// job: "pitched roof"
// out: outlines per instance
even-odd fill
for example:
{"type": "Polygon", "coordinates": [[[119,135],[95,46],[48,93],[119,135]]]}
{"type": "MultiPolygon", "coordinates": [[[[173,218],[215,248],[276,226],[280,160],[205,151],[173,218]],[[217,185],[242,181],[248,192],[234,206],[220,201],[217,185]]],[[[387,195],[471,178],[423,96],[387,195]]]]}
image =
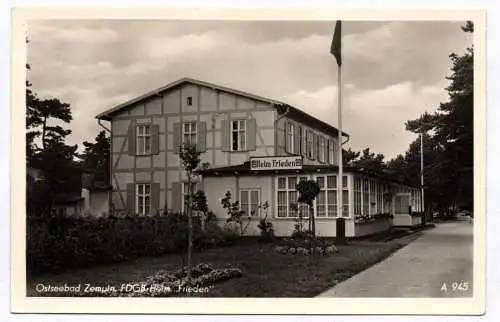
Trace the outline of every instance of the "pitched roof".
{"type": "MultiPolygon", "coordinates": [[[[178,80],[134,98],[109,109],[97,115],[95,118],[105,120],[111,120],[114,114],[123,109],[129,107],[134,104],[158,95],[168,90],[185,83],[188,83],[228,93],[248,98],[265,103],[270,104],[277,108],[280,107],[286,107],[289,111],[298,116],[303,118],[307,121],[315,123],[319,126],[327,129],[338,134],[338,129],[325,122],[320,120],[305,112],[284,102],[264,97],[238,90],[198,80],[186,77],[185,77],[178,80]]],[[[350,136],[346,133],[342,132],[343,136],[350,136]]]]}

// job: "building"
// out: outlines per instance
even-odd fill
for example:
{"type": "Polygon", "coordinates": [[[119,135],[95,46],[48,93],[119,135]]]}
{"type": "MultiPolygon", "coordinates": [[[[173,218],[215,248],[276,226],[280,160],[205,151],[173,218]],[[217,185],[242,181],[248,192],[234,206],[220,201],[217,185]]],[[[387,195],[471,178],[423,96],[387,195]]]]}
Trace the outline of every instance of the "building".
{"type": "MultiPolygon", "coordinates": [[[[329,235],[335,234],[333,208],[331,180],[336,176],[338,129],[296,108],[285,103],[213,84],[188,78],[184,78],[112,108],[98,115],[98,121],[109,121],[111,125],[111,208],[114,213],[126,212],[141,215],[165,211],[176,212],[183,211],[188,186],[178,152],[183,143],[195,144],[205,165],[194,185],[205,192],[209,201],[209,208],[222,218],[225,214],[217,202],[228,189],[248,212],[256,213],[256,205],[266,200],[272,204],[269,210],[269,217],[281,228],[277,229],[278,234],[288,234],[293,227],[293,220],[289,207],[289,200],[295,198],[297,192],[293,190],[293,177],[313,176],[323,182],[324,188],[315,206],[318,218],[325,218],[317,224],[320,234],[329,235]],[[281,166],[271,171],[264,169],[255,170],[250,165],[251,158],[267,158],[260,161],[278,162],[281,166]],[[291,157],[291,161],[300,158],[300,169],[290,170],[286,159],[291,157]]],[[[396,196],[384,206],[373,199],[362,205],[366,186],[368,198],[382,198],[382,190],[375,190],[380,180],[365,175],[346,172],[344,177],[345,189],[345,206],[342,216],[348,218],[348,235],[355,235],[354,216],[361,213],[389,210],[397,203],[399,208],[391,211],[402,211],[416,192],[408,188],[402,193],[409,198],[396,196]]],[[[348,134],[342,133],[342,137],[348,138],[348,134]]]]}
{"type": "MultiPolygon", "coordinates": [[[[73,186],[65,191],[57,193],[52,198],[52,213],[57,215],[66,216],[75,216],[90,215],[97,216],[109,213],[109,199],[111,188],[109,183],[96,180],[94,174],[85,171],[75,170],[76,177],[72,178],[73,182],[73,186]]],[[[46,184],[43,171],[39,168],[27,167],[27,178],[26,195],[30,206],[28,211],[36,215],[40,215],[38,212],[40,208],[46,207],[46,193],[50,190],[46,184]]]]}

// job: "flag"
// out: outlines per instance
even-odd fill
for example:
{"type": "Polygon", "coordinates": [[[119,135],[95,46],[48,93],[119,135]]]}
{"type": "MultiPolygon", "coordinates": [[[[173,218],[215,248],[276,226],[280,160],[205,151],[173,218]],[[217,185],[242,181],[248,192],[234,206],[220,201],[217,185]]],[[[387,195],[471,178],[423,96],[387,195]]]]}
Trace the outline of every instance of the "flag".
{"type": "Polygon", "coordinates": [[[341,52],[341,38],[342,22],[339,20],[337,20],[334,31],[333,39],[332,42],[330,52],[336,59],[338,66],[340,67],[342,63],[341,52]]]}

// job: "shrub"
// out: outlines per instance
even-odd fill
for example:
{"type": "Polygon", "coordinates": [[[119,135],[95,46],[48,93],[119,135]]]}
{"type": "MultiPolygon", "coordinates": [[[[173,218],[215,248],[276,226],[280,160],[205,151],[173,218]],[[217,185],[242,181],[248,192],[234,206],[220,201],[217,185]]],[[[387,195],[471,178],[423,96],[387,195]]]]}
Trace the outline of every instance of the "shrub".
{"type": "Polygon", "coordinates": [[[170,273],[165,271],[158,272],[154,275],[148,277],[143,281],[137,281],[137,283],[144,285],[144,292],[129,292],[118,290],[110,294],[110,296],[145,297],[167,297],[175,295],[178,296],[183,294],[183,287],[200,287],[210,285],[233,278],[241,277],[243,273],[239,268],[229,268],[217,269],[205,264],[199,264],[191,269],[192,275],[190,279],[187,275],[188,268],[184,267],[176,271],[170,273]]]}
{"type": "Polygon", "coordinates": [[[204,249],[211,248],[230,243],[234,239],[230,238],[226,232],[222,229],[214,219],[205,223],[205,227],[199,239],[195,240],[195,249],[204,249]]]}
{"type": "Polygon", "coordinates": [[[263,210],[265,214],[264,218],[260,219],[259,223],[257,226],[260,230],[261,240],[265,242],[270,242],[274,240],[274,231],[273,224],[267,220],[267,215],[268,215],[267,211],[269,207],[269,203],[266,201],[260,205],[259,204],[259,208],[263,210]]]}
{"type": "Polygon", "coordinates": [[[239,227],[239,232],[240,236],[243,236],[251,221],[251,216],[244,211],[240,209],[239,201],[232,202],[231,199],[232,197],[230,191],[227,191],[223,197],[220,202],[221,205],[225,210],[228,216],[226,223],[236,223],[239,227]]]}
{"type": "MultiPolygon", "coordinates": [[[[55,272],[67,269],[100,264],[106,264],[146,256],[156,256],[171,253],[180,253],[186,249],[188,232],[187,217],[181,214],[173,213],[166,215],[144,216],[127,215],[121,216],[68,218],[60,216],[41,218],[31,217],[27,218],[27,245],[26,257],[28,274],[35,274],[45,272],[55,272]]],[[[206,224],[206,233],[202,231],[200,225],[194,225],[193,234],[195,245],[198,249],[216,246],[224,242],[227,234],[221,229],[216,227],[216,223],[206,224]]]]}

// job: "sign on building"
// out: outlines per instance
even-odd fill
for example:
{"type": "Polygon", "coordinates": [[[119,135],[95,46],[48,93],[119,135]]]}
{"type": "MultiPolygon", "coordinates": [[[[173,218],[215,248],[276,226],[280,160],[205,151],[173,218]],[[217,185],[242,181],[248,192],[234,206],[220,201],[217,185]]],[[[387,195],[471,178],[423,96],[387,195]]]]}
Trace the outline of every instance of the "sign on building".
{"type": "Polygon", "coordinates": [[[275,156],[271,157],[250,157],[250,170],[289,170],[302,169],[303,159],[302,161],[302,156],[275,156]]]}

